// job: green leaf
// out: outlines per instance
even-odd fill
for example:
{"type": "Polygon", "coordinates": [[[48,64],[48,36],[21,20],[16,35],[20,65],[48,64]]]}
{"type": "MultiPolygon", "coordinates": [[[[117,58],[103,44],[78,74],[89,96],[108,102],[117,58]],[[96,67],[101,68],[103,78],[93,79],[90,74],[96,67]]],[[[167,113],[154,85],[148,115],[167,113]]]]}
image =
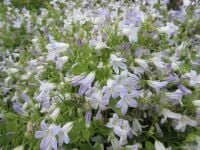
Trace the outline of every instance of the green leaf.
{"type": "Polygon", "coordinates": [[[154,146],[150,141],[146,141],[145,144],[145,149],[148,150],[154,150],[154,146]]]}
{"type": "Polygon", "coordinates": [[[88,141],[90,137],[90,130],[86,128],[83,132],[83,138],[88,141]]]}
{"type": "Polygon", "coordinates": [[[197,135],[193,133],[189,133],[191,134],[188,134],[185,141],[188,142],[194,142],[196,140],[197,136],[197,135]]]}
{"type": "Polygon", "coordinates": [[[111,100],[110,101],[110,102],[108,106],[108,107],[118,114],[121,114],[121,110],[120,109],[116,107],[116,103],[119,101],[115,99],[111,100]]]}
{"type": "Polygon", "coordinates": [[[89,141],[89,140],[94,133],[93,134],[93,129],[91,128],[86,128],[85,125],[85,121],[82,117],[81,119],[74,121],[72,130],[69,134],[71,141],[71,143],[83,142],[89,141]]]}
{"type": "Polygon", "coordinates": [[[80,150],[93,150],[93,148],[91,144],[89,143],[81,143],[80,145],[79,143],[80,150]]]}
{"type": "Polygon", "coordinates": [[[103,150],[103,144],[97,143],[94,143],[96,144],[92,147],[96,150],[103,150]]]}
{"type": "Polygon", "coordinates": [[[80,74],[86,72],[87,72],[88,66],[87,64],[79,63],[78,64],[72,67],[71,70],[73,74],[80,74]]]}

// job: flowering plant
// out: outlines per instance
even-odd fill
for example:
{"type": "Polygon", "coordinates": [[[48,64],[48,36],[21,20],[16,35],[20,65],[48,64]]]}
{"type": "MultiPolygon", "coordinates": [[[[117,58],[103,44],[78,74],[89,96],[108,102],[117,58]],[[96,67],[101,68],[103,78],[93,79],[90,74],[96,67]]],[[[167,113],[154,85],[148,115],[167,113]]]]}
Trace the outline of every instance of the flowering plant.
{"type": "Polygon", "coordinates": [[[168,0],[157,0],[111,1],[86,0],[80,1],[66,0],[28,1],[5,0],[0,2],[0,85],[0,149],[39,149],[43,150],[72,149],[80,149],[137,150],[144,149],[148,150],[191,149],[200,150],[200,46],[200,6],[197,0],[184,0],[180,3],[168,0]]]}

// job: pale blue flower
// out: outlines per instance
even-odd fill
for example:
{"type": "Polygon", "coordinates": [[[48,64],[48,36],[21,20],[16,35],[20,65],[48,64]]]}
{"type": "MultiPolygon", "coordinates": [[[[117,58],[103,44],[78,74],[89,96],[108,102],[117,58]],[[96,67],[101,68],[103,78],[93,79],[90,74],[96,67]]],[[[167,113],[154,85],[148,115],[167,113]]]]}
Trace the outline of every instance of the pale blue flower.
{"type": "Polygon", "coordinates": [[[18,29],[21,28],[22,22],[23,20],[21,18],[17,18],[14,22],[13,20],[13,27],[18,29]]]}
{"type": "Polygon", "coordinates": [[[159,0],[147,0],[147,3],[150,4],[151,8],[152,7],[159,2],[157,1],[159,0]]]}
{"type": "Polygon", "coordinates": [[[126,144],[127,142],[127,137],[129,136],[131,139],[132,135],[132,129],[131,129],[128,121],[126,120],[120,119],[116,113],[114,113],[112,118],[109,119],[109,121],[106,126],[109,128],[113,128],[115,134],[119,137],[120,137],[119,144],[122,145],[126,144]]]}
{"type": "Polygon", "coordinates": [[[57,142],[56,135],[58,135],[58,133],[59,133],[61,129],[60,126],[55,126],[57,125],[52,124],[48,126],[45,122],[46,121],[42,121],[40,126],[41,126],[42,131],[36,131],[35,134],[35,138],[39,139],[42,138],[42,140],[40,144],[40,149],[43,150],[50,150],[52,149],[57,150],[57,142]]]}
{"type": "Polygon", "coordinates": [[[55,52],[57,54],[59,54],[63,52],[67,51],[68,47],[69,49],[69,44],[60,42],[57,42],[53,41],[53,42],[46,45],[46,49],[50,52],[48,53],[55,52]]]}
{"type": "Polygon", "coordinates": [[[136,77],[136,75],[131,73],[126,70],[125,70],[123,71],[122,71],[120,75],[114,75],[113,77],[118,84],[121,85],[121,91],[127,90],[131,92],[132,91],[138,89],[138,83],[139,79],[137,75],[136,77]]]}
{"type": "Polygon", "coordinates": [[[156,94],[159,94],[161,88],[166,87],[166,85],[169,83],[166,81],[160,81],[162,82],[158,81],[150,81],[149,79],[148,84],[148,85],[155,89],[156,90],[156,94]]]}
{"type": "Polygon", "coordinates": [[[59,145],[61,146],[64,144],[62,143],[68,144],[70,141],[70,137],[69,139],[68,133],[72,130],[73,126],[73,122],[69,122],[65,124],[60,130],[58,134],[59,138],[59,145]]]}
{"type": "Polygon", "coordinates": [[[191,4],[191,1],[189,0],[183,0],[183,5],[187,7],[191,4]]]}
{"type": "Polygon", "coordinates": [[[4,0],[4,4],[7,6],[11,4],[11,0],[4,0]]]}
{"type": "Polygon", "coordinates": [[[143,67],[137,66],[139,67],[133,67],[134,74],[138,75],[140,78],[143,73],[144,75],[145,69],[143,67]]]}
{"type": "Polygon", "coordinates": [[[185,75],[182,76],[188,78],[189,78],[189,85],[191,86],[195,86],[199,84],[200,84],[200,75],[197,75],[197,72],[195,70],[191,70],[190,72],[185,74],[185,75]]]}
{"type": "Polygon", "coordinates": [[[41,102],[42,106],[42,108],[48,108],[50,105],[50,101],[49,92],[43,91],[42,91],[39,93],[40,94],[35,97],[36,101],[37,101],[41,102]]]}
{"type": "Polygon", "coordinates": [[[176,125],[174,128],[176,130],[182,132],[184,132],[187,125],[194,127],[196,127],[198,125],[197,121],[192,119],[187,116],[183,115],[180,119],[176,120],[177,124],[176,125]]]}
{"type": "Polygon", "coordinates": [[[121,126],[122,124],[122,119],[120,119],[118,115],[115,113],[114,113],[112,118],[109,118],[109,122],[105,125],[109,128],[115,128],[117,126],[121,126]]]}
{"type": "Polygon", "coordinates": [[[166,5],[170,3],[170,0],[161,0],[161,4],[166,5]]]}
{"type": "Polygon", "coordinates": [[[96,51],[97,50],[100,50],[105,48],[109,48],[106,43],[106,41],[105,43],[102,39],[102,35],[99,35],[99,37],[98,35],[96,39],[93,39],[89,41],[89,45],[90,47],[94,47],[96,51]]]}
{"type": "Polygon", "coordinates": [[[138,97],[139,93],[135,92],[136,93],[129,93],[131,94],[125,93],[121,93],[120,96],[121,98],[116,105],[116,107],[121,108],[121,111],[124,116],[127,112],[128,110],[128,107],[132,107],[133,108],[137,107],[137,103],[135,99],[134,98],[138,97]]]}
{"type": "Polygon", "coordinates": [[[64,52],[67,52],[68,47],[69,49],[69,44],[65,43],[58,42],[52,41],[53,42],[46,45],[46,49],[48,49],[48,50],[47,60],[50,60],[56,62],[56,58],[59,57],[60,54],[64,52]]]}
{"type": "Polygon", "coordinates": [[[96,109],[99,108],[101,110],[105,110],[106,108],[105,104],[106,105],[105,101],[103,101],[103,95],[102,91],[98,88],[95,87],[93,90],[92,94],[88,97],[86,97],[86,100],[89,101],[92,107],[92,108],[96,109]]]}
{"type": "Polygon", "coordinates": [[[86,127],[89,128],[90,126],[92,114],[92,111],[88,111],[85,113],[85,117],[86,127]]]}
{"type": "Polygon", "coordinates": [[[180,10],[173,10],[169,11],[169,15],[171,19],[172,17],[172,20],[181,21],[179,22],[184,22],[185,20],[186,14],[187,14],[185,10],[186,9],[181,8],[180,10]]]}
{"type": "Polygon", "coordinates": [[[137,57],[134,61],[139,65],[145,70],[149,70],[149,67],[146,60],[138,58],[137,57]]]}
{"type": "Polygon", "coordinates": [[[128,121],[127,120],[123,120],[122,125],[121,127],[118,127],[114,129],[116,135],[120,137],[119,143],[121,144],[119,145],[123,145],[127,144],[127,137],[132,138],[132,130],[130,126],[128,121]]]}
{"type": "Polygon", "coordinates": [[[174,104],[181,104],[182,106],[182,101],[181,101],[184,94],[178,89],[179,90],[177,90],[174,92],[169,92],[165,93],[167,100],[173,103],[174,104]]]}
{"type": "Polygon", "coordinates": [[[93,72],[95,71],[91,72],[87,75],[84,74],[76,76],[71,79],[71,84],[74,86],[80,85],[80,87],[78,93],[80,95],[82,95],[93,87],[91,87],[92,85],[93,80],[94,82],[95,76],[95,72],[93,72]]]}
{"type": "Polygon", "coordinates": [[[122,29],[122,35],[123,35],[127,36],[130,42],[131,43],[139,41],[138,40],[138,35],[139,27],[135,27],[130,25],[125,27],[122,29]]]}
{"type": "Polygon", "coordinates": [[[55,62],[56,64],[56,68],[59,70],[61,70],[63,65],[68,61],[68,57],[66,56],[62,56],[64,57],[58,57],[55,62]]]}
{"type": "Polygon", "coordinates": [[[161,27],[157,30],[161,33],[164,33],[168,35],[168,39],[169,38],[176,33],[177,33],[177,32],[179,29],[178,25],[177,27],[173,22],[168,22],[166,25],[166,26],[161,27]]]}
{"type": "Polygon", "coordinates": [[[161,113],[162,114],[164,118],[161,119],[161,123],[163,123],[168,119],[166,118],[174,119],[178,120],[182,118],[182,115],[179,113],[175,113],[171,111],[168,109],[163,109],[161,113]]]}
{"type": "Polygon", "coordinates": [[[165,78],[165,81],[170,82],[168,83],[174,82],[175,82],[175,83],[179,81],[179,78],[177,74],[173,73],[174,74],[169,74],[168,77],[165,78]]]}
{"type": "Polygon", "coordinates": [[[160,69],[165,69],[167,64],[164,62],[163,62],[161,58],[163,57],[159,54],[157,54],[152,58],[151,59],[151,60],[156,67],[160,69]]]}
{"type": "Polygon", "coordinates": [[[26,93],[22,93],[21,96],[25,102],[30,102],[30,98],[29,97],[26,93]]]}
{"type": "Polygon", "coordinates": [[[118,138],[112,133],[114,132],[110,132],[108,136],[108,141],[111,142],[112,148],[114,150],[120,150],[122,147],[119,142],[118,138]]]}
{"type": "Polygon", "coordinates": [[[110,64],[113,68],[115,73],[118,74],[119,74],[119,67],[121,69],[125,69],[126,71],[127,67],[125,63],[127,60],[123,58],[117,57],[116,55],[112,54],[110,56],[110,64]]]}
{"type": "Polygon", "coordinates": [[[39,79],[40,84],[39,91],[42,92],[47,92],[51,91],[56,88],[56,85],[53,83],[51,83],[47,81],[40,81],[39,79]]]}
{"type": "Polygon", "coordinates": [[[16,112],[21,115],[27,114],[26,113],[24,109],[23,109],[21,104],[18,102],[14,102],[12,106],[12,107],[14,110],[16,112]]]}
{"type": "Polygon", "coordinates": [[[187,88],[184,86],[180,84],[181,85],[178,85],[179,90],[184,94],[182,95],[187,95],[192,94],[192,91],[187,88]]]}
{"type": "Polygon", "coordinates": [[[178,61],[179,59],[180,58],[175,55],[174,55],[169,58],[171,62],[171,67],[174,71],[178,70],[180,65],[181,65],[181,61],[178,61]]]}
{"type": "MultiPolygon", "coordinates": [[[[49,116],[51,119],[55,121],[59,115],[60,113],[60,108],[55,108],[51,113],[49,116]]],[[[52,106],[52,105],[51,104],[51,106],[52,106]]]]}
{"type": "Polygon", "coordinates": [[[194,9],[194,13],[195,19],[199,20],[200,18],[200,8],[195,10],[194,9]]]}
{"type": "Polygon", "coordinates": [[[115,80],[108,79],[107,82],[107,86],[104,86],[102,90],[103,96],[103,101],[105,101],[106,106],[109,102],[110,97],[115,98],[117,98],[118,97],[121,90],[121,86],[119,86],[115,80]]]}

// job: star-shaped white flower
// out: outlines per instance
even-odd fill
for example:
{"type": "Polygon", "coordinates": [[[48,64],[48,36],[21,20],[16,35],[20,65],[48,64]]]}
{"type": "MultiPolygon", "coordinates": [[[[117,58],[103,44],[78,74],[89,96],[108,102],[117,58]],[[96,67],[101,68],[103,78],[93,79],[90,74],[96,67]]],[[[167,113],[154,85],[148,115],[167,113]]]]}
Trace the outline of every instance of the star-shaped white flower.
{"type": "Polygon", "coordinates": [[[64,144],[62,143],[68,144],[70,141],[68,134],[71,130],[73,127],[73,122],[69,122],[65,124],[61,129],[58,135],[59,137],[59,144],[60,146],[64,144]]]}
{"type": "Polygon", "coordinates": [[[118,74],[119,74],[119,68],[126,70],[127,68],[126,64],[125,63],[127,60],[123,58],[117,57],[116,55],[112,54],[110,56],[110,64],[113,68],[115,73],[118,74]]]}
{"type": "Polygon", "coordinates": [[[35,138],[39,139],[42,138],[42,140],[40,144],[40,149],[43,150],[48,150],[46,149],[51,150],[53,148],[55,150],[57,150],[57,142],[56,135],[58,135],[58,133],[59,133],[61,129],[60,126],[56,126],[55,124],[52,124],[48,126],[47,125],[44,120],[43,122],[42,120],[41,125],[41,127],[42,131],[36,131],[35,134],[35,138]]]}

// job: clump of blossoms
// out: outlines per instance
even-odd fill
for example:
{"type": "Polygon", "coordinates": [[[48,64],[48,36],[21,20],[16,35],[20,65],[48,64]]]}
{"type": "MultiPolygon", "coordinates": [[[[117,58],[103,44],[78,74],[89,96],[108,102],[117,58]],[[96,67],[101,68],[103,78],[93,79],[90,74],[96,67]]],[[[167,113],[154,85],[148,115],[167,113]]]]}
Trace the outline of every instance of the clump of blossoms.
{"type": "Polygon", "coordinates": [[[138,150],[143,149],[152,150],[189,149],[196,150],[200,149],[200,44],[200,6],[198,1],[192,0],[173,1],[169,0],[100,1],[92,0],[75,1],[71,0],[24,1],[5,0],[0,2],[0,85],[0,149],[37,149],[46,150],[69,149],[79,149],[138,150]]]}

